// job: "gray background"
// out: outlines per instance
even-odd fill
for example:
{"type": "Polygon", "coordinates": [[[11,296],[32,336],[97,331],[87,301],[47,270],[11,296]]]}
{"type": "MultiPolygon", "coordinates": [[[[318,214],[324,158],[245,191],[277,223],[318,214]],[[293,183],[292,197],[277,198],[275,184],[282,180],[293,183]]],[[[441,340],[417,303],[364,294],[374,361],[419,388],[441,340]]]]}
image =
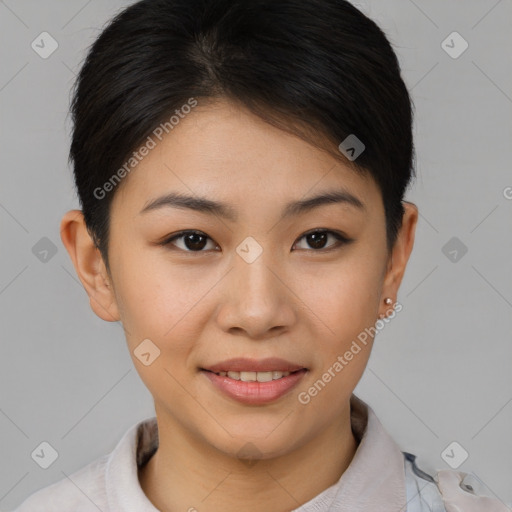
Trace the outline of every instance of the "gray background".
{"type": "MultiPolygon", "coordinates": [[[[418,454],[418,464],[427,471],[450,468],[440,455],[452,441],[457,441],[470,455],[459,468],[486,484],[491,494],[512,505],[512,271],[512,174],[510,165],[512,136],[511,1],[376,1],[353,2],[383,28],[396,50],[416,107],[415,130],[418,178],[405,197],[418,205],[420,213],[415,246],[398,298],[404,308],[378,336],[365,374],[355,392],[372,406],[378,417],[403,450],[418,454]],[[455,30],[470,44],[459,58],[450,57],[440,44],[455,30]],[[458,254],[455,262],[445,246],[453,236],[458,254]],[[461,256],[462,243],[468,252],[461,256]]],[[[71,85],[86,50],[108,19],[129,2],[92,0],[52,1],[0,1],[1,62],[0,91],[2,153],[0,199],[1,266],[0,273],[1,356],[0,361],[0,509],[9,511],[35,490],[55,482],[111,450],[131,424],[154,414],[152,399],[132,365],[120,324],[105,322],[95,316],[58,234],[62,213],[78,206],[67,161],[70,121],[67,112],[71,85]],[[42,441],[47,441],[58,450],[59,458],[45,471],[29,456],[42,441]],[[47,60],[40,57],[30,45],[43,30],[57,39],[59,47],[47,60]],[[45,236],[56,246],[43,262],[34,247],[45,236]]]]}

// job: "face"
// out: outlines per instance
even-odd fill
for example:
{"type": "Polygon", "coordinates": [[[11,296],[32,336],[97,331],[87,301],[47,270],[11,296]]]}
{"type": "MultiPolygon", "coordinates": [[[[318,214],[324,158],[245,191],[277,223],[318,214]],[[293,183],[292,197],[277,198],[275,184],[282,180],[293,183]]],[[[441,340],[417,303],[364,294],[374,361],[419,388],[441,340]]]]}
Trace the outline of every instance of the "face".
{"type": "Polygon", "coordinates": [[[382,307],[382,291],[388,263],[384,209],[380,193],[373,179],[361,176],[328,154],[226,102],[197,107],[174,127],[124,179],[112,202],[109,255],[111,270],[112,303],[109,310],[122,321],[134,366],[155,400],[156,413],[160,420],[227,454],[235,454],[251,441],[263,458],[288,453],[335,424],[365,369],[371,349],[372,337],[360,342],[364,329],[374,326],[382,307]],[[241,382],[201,370],[234,358],[257,360],[277,357],[305,370],[269,383],[241,382]],[[223,211],[165,204],[147,208],[153,201],[172,192],[225,204],[223,211]],[[291,210],[287,205],[327,193],[342,193],[354,199],[320,203],[315,207],[291,210]]]}

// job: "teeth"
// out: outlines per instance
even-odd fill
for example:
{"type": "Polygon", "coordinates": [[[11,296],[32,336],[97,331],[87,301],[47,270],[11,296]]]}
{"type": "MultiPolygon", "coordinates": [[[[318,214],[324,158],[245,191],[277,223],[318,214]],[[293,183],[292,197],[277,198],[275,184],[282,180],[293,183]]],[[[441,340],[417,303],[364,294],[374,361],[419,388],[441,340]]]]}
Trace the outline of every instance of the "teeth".
{"type": "Polygon", "coordinates": [[[227,371],[229,372],[219,372],[218,375],[226,376],[226,373],[229,378],[236,380],[240,380],[246,382],[268,382],[272,380],[276,380],[289,375],[292,372],[288,372],[272,371],[264,372],[242,371],[243,372],[227,371]]]}

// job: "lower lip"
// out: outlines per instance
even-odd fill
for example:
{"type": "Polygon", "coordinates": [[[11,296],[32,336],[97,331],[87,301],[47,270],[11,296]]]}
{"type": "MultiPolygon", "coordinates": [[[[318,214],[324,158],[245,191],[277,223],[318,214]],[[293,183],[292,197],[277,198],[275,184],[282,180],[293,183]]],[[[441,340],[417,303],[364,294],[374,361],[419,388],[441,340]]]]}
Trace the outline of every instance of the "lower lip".
{"type": "Polygon", "coordinates": [[[293,373],[285,377],[267,382],[246,382],[239,380],[232,379],[226,376],[221,376],[209,371],[203,370],[201,371],[210,381],[214,386],[228,396],[242,403],[247,404],[256,405],[268,403],[278,399],[293,389],[308,371],[304,369],[293,373]]]}

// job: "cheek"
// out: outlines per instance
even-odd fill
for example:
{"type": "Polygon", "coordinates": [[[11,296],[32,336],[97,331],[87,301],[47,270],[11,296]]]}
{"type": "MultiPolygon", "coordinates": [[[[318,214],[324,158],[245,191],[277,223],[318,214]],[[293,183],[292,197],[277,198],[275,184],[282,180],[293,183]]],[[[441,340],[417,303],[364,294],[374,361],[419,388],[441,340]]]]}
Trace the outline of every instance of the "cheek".
{"type": "Polygon", "coordinates": [[[320,388],[326,384],[317,405],[326,404],[331,400],[339,400],[347,390],[351,391],[362,376],[371,352],[374,330],[372,329],[377,319],[378,302],[380,294],[380,263],[375,256],[354,251],[353,256],[340,261],[339,265],[333,265],[314,275],[304,275],[301,287],[306,295],[303,300],[312,310],[310,317],[315,319],[315,324],[319,328],[313,335],[317,341],[318,364],[314,378],[322,380],[319,384],[320,388]]]}
{"type": "Polygon", "coordinates": [[[200,298],[208,291],[208,281],[191,284],[190,279],[182,269],[154,261],[150,264],[141,265],[138,259],[133,256],[127,258],[118,267],[118,300],[122,305],[121,317],[131,358],[139,376],[156,399],[165,401],[165,397],[174,396],[176,400],[186,400],[189,396],[178,383],[186,382],[186,377],[190,369],[188,365],[194,346],[194,340],[199,339],[199,333],[202,328],[200,320],[201,310],[200,298]],[[144,353],[149,353],[149,365],[143,358],[144,353]]]}
{"type": "Polygon", "coordinates": [[[123,324],[127,333],[127,340],[132,350],[144,339],[149,338],[159,347],[178,353],[187,349],[189,340],[194,336],[193,330],[198,329],[199,323],[195,321],[199,310],[198,305],[202,296],[206,293],[209,287],[209,279],[195,280],[180,265],[172,265],[163,258],[147,258],[143,260],[133,253],[118,263],[118,284],[116,288],[123,324]],[[191,331],[188,335],[185,330],[191,331]]]}
{"type": "Polygon", "coordinates": [[[299,295],[303,296],[304,301],[318,319],[327,336],[337,340],[344,339],[357,333],[369,324],[373,325],[377,319],[376,314],[381,281],[378,262],[362,257],[354,251],[354,256],[341,261],[338,265],[329,265],[320,270],[316,269],[314,273],[302,272],[299,295]]]}

